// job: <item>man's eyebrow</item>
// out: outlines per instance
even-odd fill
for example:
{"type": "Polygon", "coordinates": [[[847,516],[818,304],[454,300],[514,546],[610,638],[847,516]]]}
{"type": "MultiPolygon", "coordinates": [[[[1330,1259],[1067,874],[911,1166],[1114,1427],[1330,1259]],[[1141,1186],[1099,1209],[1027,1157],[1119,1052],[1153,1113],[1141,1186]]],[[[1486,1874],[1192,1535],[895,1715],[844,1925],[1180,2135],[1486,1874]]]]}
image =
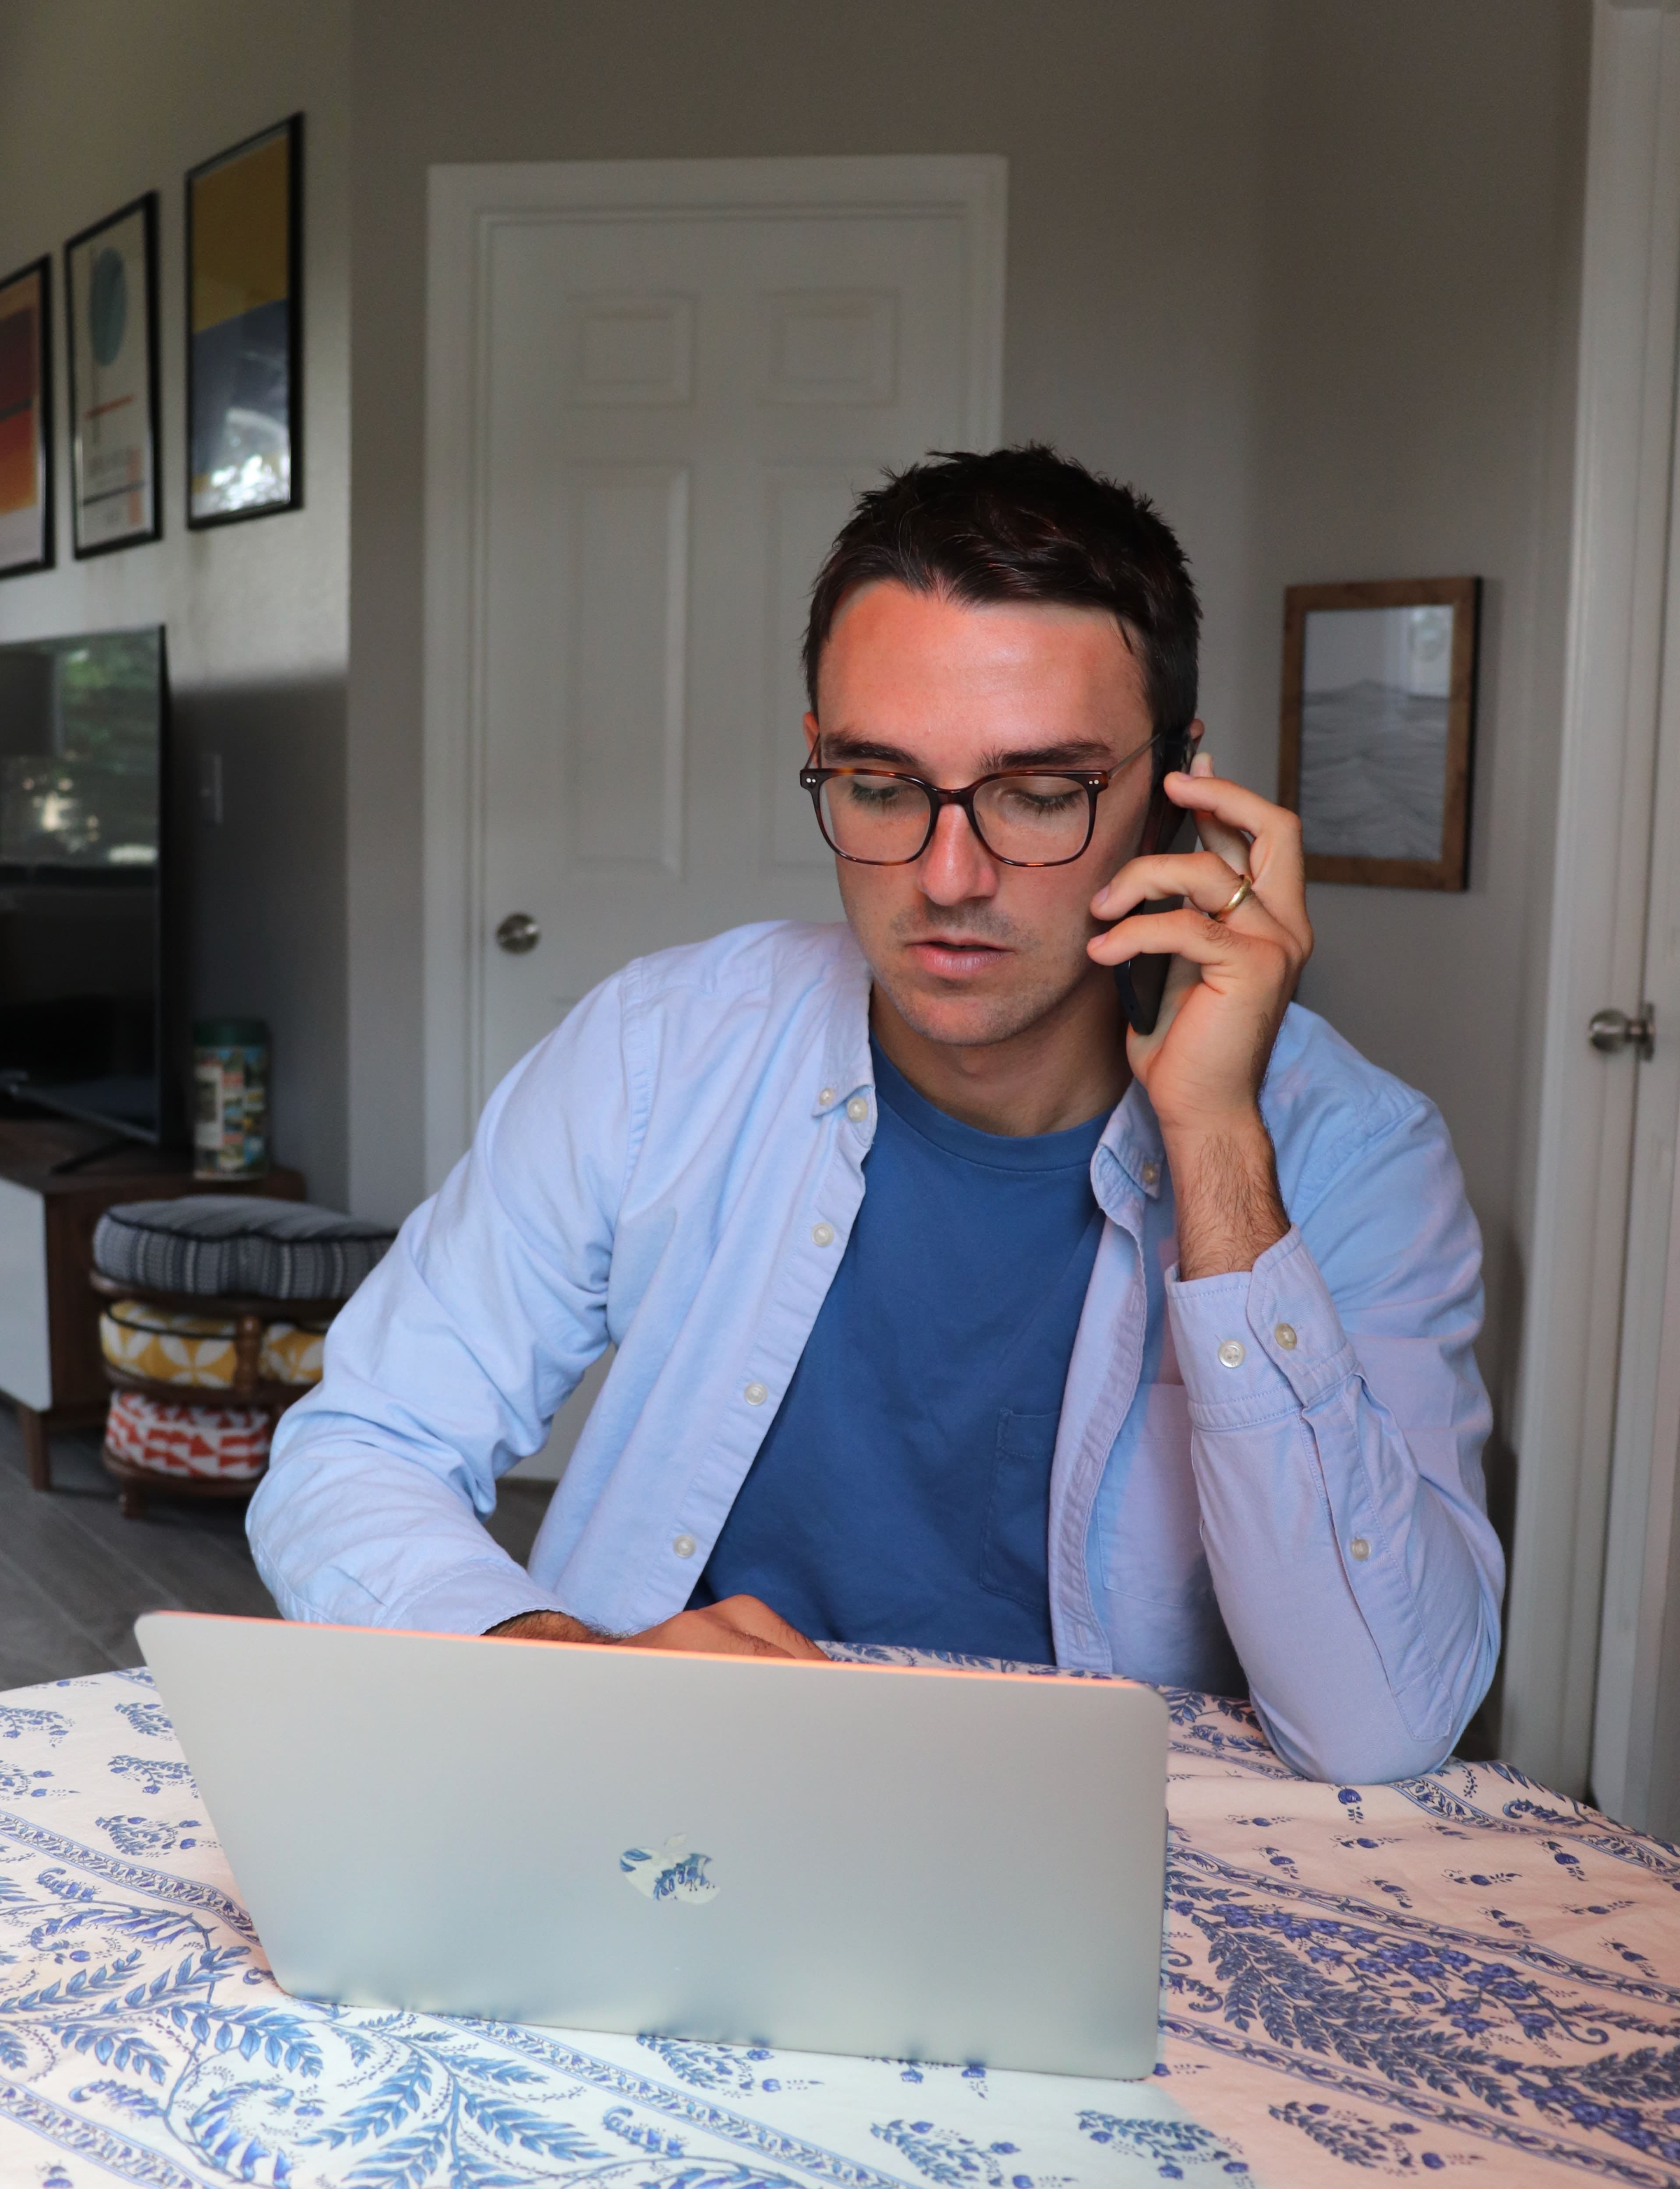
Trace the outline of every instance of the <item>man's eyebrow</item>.
{"type": "MultiPolygon", "coordinates": [[[[982,755],[978,772],[981,775],[1004,770],[1038,768],[1064,768],[1091,772],[1112,764],[1112,747],[1100,740],[1086,738],[1030,747],[995,749],[982,755]]],[[[917,756],[897,746],[846,732],[822,733],[819,745],[824,764],[876,762],[920,773],[923,765],[917,756]]]]}
{"type": "Polygon", "coordinates": [[[844,732],[820,733],[819,751],[823,763],[878,761],[888,766],[917,771],[920,765],[915,755],[896,745],[844,732]]]}
{"type": "Polygon", "coordinates": [[[1030,748],[995,750],[984,756],[984,772],[1036,767],[1097,770],[1110,763],[1113,756],[1111,747],[1101,740],[1089,739],[1069,741],[1030,748]]]}

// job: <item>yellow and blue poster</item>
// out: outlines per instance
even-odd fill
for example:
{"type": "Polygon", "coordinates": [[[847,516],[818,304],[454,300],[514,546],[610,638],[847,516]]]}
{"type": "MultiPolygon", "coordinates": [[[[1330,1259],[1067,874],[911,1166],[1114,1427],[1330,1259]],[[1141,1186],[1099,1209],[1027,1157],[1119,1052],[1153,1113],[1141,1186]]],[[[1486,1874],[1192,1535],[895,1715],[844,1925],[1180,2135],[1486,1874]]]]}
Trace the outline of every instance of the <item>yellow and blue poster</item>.
{"type": "Polygon", "coordinates": [[[0,576],[48,568],[53,562],[50,399],[50,262],[43,257],[0,284],[0,576]]]}
{"type": "Polygon", "coordinates": [[[82,557],[159,537],[161,530],[157,486],[156,198],[150,194],[66,244],[71,406],[72,502],[75,553],[82,557]]]}
{"type": "Polygon", "coordinates": [[[300,344],[298,220],[302,116],[295,116],[190,173],[187,184],[189,313],[189,523],[196,528],[295,506],[302,498],[297,425],[300,344]]]}

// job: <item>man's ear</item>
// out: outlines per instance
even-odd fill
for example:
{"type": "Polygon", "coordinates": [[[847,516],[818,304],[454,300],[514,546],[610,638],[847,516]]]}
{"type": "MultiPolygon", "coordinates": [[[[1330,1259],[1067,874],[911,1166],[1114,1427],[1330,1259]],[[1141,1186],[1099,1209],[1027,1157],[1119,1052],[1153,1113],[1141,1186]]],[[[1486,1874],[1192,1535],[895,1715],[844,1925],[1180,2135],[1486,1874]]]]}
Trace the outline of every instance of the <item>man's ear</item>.
{"type": "Polygon", "coordinates": [[[820,732],[820,729],[817,719],[814,713],[807,711],[803,718],[803,726],[807,741],[807,765],[815,765],[820,732]]]}
{"type": "Polygon", "coordinates": [[[1199,749],[1205,735],[1205,725],[1199,717],[1191,722],[1185,734],[1186,753],[1186,766],[1199,749]]]}

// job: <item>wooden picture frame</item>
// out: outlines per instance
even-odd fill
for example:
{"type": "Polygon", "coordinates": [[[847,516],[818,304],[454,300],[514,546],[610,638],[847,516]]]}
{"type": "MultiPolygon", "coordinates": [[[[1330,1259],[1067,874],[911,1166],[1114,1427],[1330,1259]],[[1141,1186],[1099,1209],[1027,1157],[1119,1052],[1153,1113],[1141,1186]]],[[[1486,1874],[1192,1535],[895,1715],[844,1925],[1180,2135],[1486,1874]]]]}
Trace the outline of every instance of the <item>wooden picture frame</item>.
{"type": "Polygon", "coordinates": [[[75,556],[84,558],[159,539],[162,532],[159,471],[160,438],[157,285],[157,196],[152,191],[73,237],[65,246],[70,381],[72,539],[75,556]]]}
{"type": "Polygon", "coordinates": [[[299,507],[303,503],[302,113],[297,113],[191,169],[186,178],[187,523],[194,530],[238,523],[299,507]]]}
{"type": "Polygon", "coordinates": [[[1479,578],[1453,578],[1291,586],[1286,590],[1278,801],[1302,817],[1306,877],[1310,881],[1460,891],[1468,888],[1480,594],[1479,578]]]}
{"type": "Polygon", "coordinates": [[[45,255],[0,281],[0,579],[45,570],[54,565],[54,487],[53,461],[51,257],[45,255]]]}

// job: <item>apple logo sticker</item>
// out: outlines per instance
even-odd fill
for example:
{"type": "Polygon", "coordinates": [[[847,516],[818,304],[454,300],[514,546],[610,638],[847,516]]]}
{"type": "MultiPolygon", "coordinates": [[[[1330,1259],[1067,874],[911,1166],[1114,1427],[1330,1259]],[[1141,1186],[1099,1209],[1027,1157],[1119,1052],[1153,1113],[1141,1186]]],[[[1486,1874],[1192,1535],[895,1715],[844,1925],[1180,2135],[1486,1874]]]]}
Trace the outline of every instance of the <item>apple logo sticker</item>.
{"type": "Polygon", "coordinates": [[[713,1898],[720,1888],[717,1883],[706,1874],[711,1858],[703,1852],[688,1851],[686,1835],[678,1834],[659,1845],[636,1846],[625,1849],[619,1857],[619,1870],[634,1890],[652,1902],[667,1901],[699,1906],[713,1898]]]}

